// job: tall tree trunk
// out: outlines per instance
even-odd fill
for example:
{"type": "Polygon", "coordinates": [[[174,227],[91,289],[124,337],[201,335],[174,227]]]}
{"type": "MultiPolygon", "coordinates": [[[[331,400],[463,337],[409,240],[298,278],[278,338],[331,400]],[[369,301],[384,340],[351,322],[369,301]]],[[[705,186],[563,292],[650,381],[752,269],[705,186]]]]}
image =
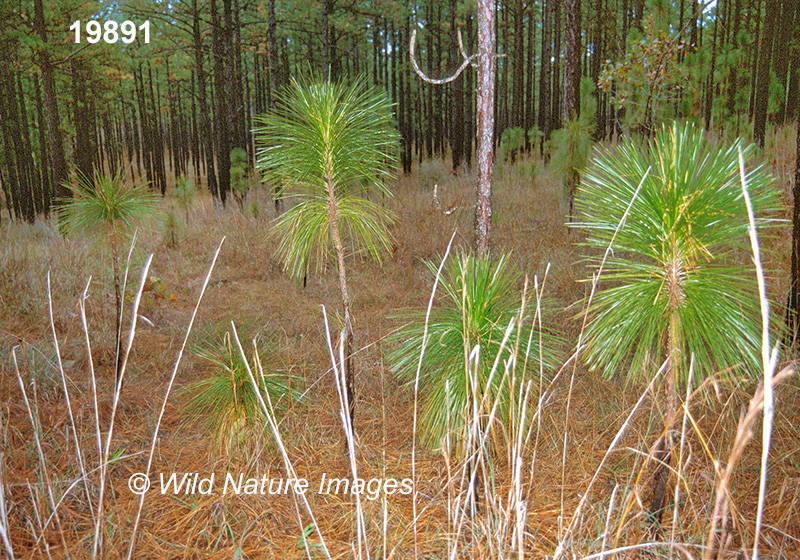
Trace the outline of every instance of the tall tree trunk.
{"type": "MultiPolygon", "coordinates": [[[[565,0],[565,54],[564,77],[564,126],[569,126],[570,122],[579,118],[580,114],[580,90],[581,68],[580,60],[581,44],[581,0],[565,0]]],[[[566,182],[569,195],[569,217],[571,222],[573,215],[574,196],[580,179],[577,171],[573,168],[568,171],[566,182]]]]}
{"type": "Polygon", "coordinates": [[[475,220],[475,241],[478,253],[482,256],[488,256],[490,249],[492,208],[491,204],[492,190],[493,159],[496,49],[495,42],[495,0],[478,0],[478,100],[477,104],[478,138],[478,178],[475,220]]]}
{"type": "MultiPolygon", "coordinates": [[[[451,93],[449,97],[451,114],[450,141],[452,156],[452,168],[454,172],[458,170],[463,158],[464,147],[463,112],[463,101],[462,76],[458,76],[451,84],[451,93]]],[[[457,0],[450,0],[449,5],[450,38],[449,65],[451,69],[456,68],[461,65],[461,54],[458,49],[457,4],[457,0]]]]}
{"type": "MultiPolygon", "coordinates": [[[[401,63],[400,67],[401,75],[400,84],[403,92],[400,95],[402,107],[402,112],[403,118],[400,130],[402,141],[402,148],[401,161],[404,174],[411,173],[413,156],[414,130],[414,94],[408,68],[407,52],[404,48],[400,49],[401,63]]],[[[407,17],[402,30],[400,44],[405,45],[409,39],[410,35],[410,25],[409,18],[407,17]]]]}
{"type": "Polygon", "coordinates": [[[76,134],[75,143],[75,164],[78,172],[89,182],[93,182],[94,178],[92,137],[90,131],[88,99],[86,93],[88,77],[85,72],[84,63],[78,58],[73,58],[72,63],[73,100],[74,108],[74,121],[76,134]]]}
{"type": "Polygon", "coordinates": [[[714,25],[714,30],[712,42],[711,63],[710,69],[706,84],[706,95],[704,116],[705,120],[705,130],[710,129],[711,123],[714,95],[717,83],[715,79],[715,74],[717,53],[718,35],[721,22],[718,17],[714,25]]]}
{"type": "Polygon", "coordinates": [[[766,0],[766,13],[762,38],[760,44],[755,95],[754,118],[754,136],[759,146],[763,149],[765,140],[767,109],[768,111],[770,73],[772,61],[772,52],[776,15],[779,0],[766,0]]]}
{"type": "MultiPolygon", "coordinates": [[[[476,124],[475,103],[476,95],[474,86],[475,80],[474,73],[467,72],[465,78],[465,94],[464,98],[465,108],[465,116],[464,120],[465,134],[464,133],[465,143],[464,148],[466,164],[468,169],[472,168],[473,145],[476,141],[476,124]]],[[[474,35],[473,18],[468,15],[466,23],[467,46],[466,47],[467,52],[473,52],[475,40],[474,35]]]]}
{"type": "Polygon", "coordinates": [[[36,106],[37,110],[37,126],[39,134],[39,162],[42,198],[41,203],[44,214],[49,217],[49,212],[52,199],[51,169],[48,165],[49,159],[47,136],[47,127],[44,115],[44,105],[41,96],[40,82],[37,76],[33,76],[36,106]]]}
{"type": "MultiPolygon", "coordinates": [[[[535,30],[537,26],[534,22],[533,13],[535,2],[528,0],[525,7],[528,24],[527,39],[527,60],[526,64],[527,68],[525,89],[526,93],[526,115],[524,128],[526,132],[532,128],[536,124],[535,115],[535,103],[536,99],[535,92],[535,84],[536,62],[535,55],[536,51],[535,44],[535,30]]],[[[530,145],[527,133],[526,135],[526,147],[530,145]]]]}
{"type": "Polygon", "coordinates": [[[331,4],[332,0],[322,0],[322,27],[321,31],[322,37],[322,71],[323,79],[327,80],[331,79],[331,58],[330,54],[331,49],[330,42],[330,20],[331,4]]]}
{"type": "Polygon", "coordinates": [[[515,4],[514,21],[514,41],[512,75],[512,101],[510,121],[511,126],[525,129],[526,121],[526,112],[524,92],[524,68],[526,52],[524,46],[524,18],[525,6],[523,0],[516,0],[515,4]]]}
{"type": "Polygon", "coordinates": [[[276,32],[275,0],[269,0],[268,5],[268,39],[269,43],[268,58],[269,90],[271,94],[268,99],[268,106],[271,110],[274,106],[274,97],[277,93],[278,57],[278,46],[276,32]]]}
{"type": "Polygon", "coordinates": [[[565,54],[564,77],[564,118],[565,124],[580,116],[580,91],[581,69],[580,59],[581,49],[581,0],[564,0],[565,8],[565,54]]]}
{"type": "Polygon", "coordinates": [[[561,63],[561,38],[562,0],[556,0],[554,5],[553,18],[553,66],[552,70],[553,74],[552,107],[550,116],[552,121],[550,127],[551,131],[560,129],[562,126],[562,92],[561,63]]]}
{"type": "Polygon", "coordinates": [[[543,148],[544,142],[548,140],[552,131],[550,127],[551,122],[550,115],[551,106],[550,102],[551,98],[551,86],[550,88],[551,74],[552,44],[552,17],[553,3],[560,0],[544,0],[543,4],[542,45],[540,84],[539,111],[539,128],[543,134],[543,138],[540,147],[543,154],[543,148]]]}
{"type": "Polygon", "coordinates": [[[48,133],[49,146],[48,150],[52,169],[52,181],[56,195],[65,199],[70,195],[70,191],[64,184],[68,177],[68,171],[60,126],[60,121],[54,75],[54,69],[49,54],[47,32],[44,17],[44,10],[42,0],[34,0],[34,27],[37,32],[42,43],[42,47],[39,51],[37,57],[42,77],[42,94],[44,101],[48,133]]]}
{"type": "Polygon", "coordinates": [[[226,69],[225,45],[228,41],[228,34],[224,28],[217,7],[217,0],[211,0],[212,34],[212,45],[214,64],[215,133],[218,176],[219,198],[223,205],[227,202],[227,196],[230,191],[230,126],[228,108],[227,84],[225,83],[226,69]]]}
{"type": "MultiPolygon", "coordinates": [[[[787,118],[791,118],[797,112],[800,107],[800,42],[795,40],[790,44],[789,58],[791,66],[789,70],[789,83],[787,89],[787,103],[786,110],[787,118]]],[[[794,0],[794,12],[792,16],[791,30],[800,28],[800,0],[794,0]]]]}

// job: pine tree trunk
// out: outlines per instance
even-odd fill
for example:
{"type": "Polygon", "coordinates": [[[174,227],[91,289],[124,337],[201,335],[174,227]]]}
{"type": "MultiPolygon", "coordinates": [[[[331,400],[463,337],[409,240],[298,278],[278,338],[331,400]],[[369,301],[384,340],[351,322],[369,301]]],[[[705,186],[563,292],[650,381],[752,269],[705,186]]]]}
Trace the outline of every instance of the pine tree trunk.
{"type": "MultiPolygon", "coordinates": [[[[451,95],[449,96],[451,120],[450,135],[450,143],[452,154],[452,168],[455,173],[461,164],[463,158],[464,146],[463,111],[463,92],[462,83],[463,77],[459,75],[451,84],[451,95]]],[[[449,5],[450,38],[449,65],[451,70],[460,66],[462,58],[458,48],[458,31],[456,18],[457,8],[457,0],[450,0],[449,5]]]]}
{"type": "Polygon", "coordinates": [[[514,42],[512,74],[512,91],[511,126],[524,129],[526,123],[524,91],[524,66],[526,53],[524,46],[524,7],[523,0],[516,0],[515,4],[514,21],[514,42]]]}
{"type": "Polygon", "coordinates": [[[581,63],[580,59],[581,49],[581,0],[565,0],[565,55],[564,78],[564,124],[580,116],[580,93],[581,63]]]}
{"type": "Polygon", "coordinates": [[[47,127],[44,115],[44,105],[41,96],[40,82],[37,76],[33,76],[35,97],[37,112],[37,126],[39,134],[39,162],[41,186],[42,198],[41,203],[44,214],[48,217],[53,194],[52,187],[50,169],[47,164],[49,158],[47,136],[47,127]]]}
{"type": "Polygon", "coordinates": [[[543,146],[545,141],[549,140],[551,131],[550,107],[551,91],[550,84],[551,76],[552,40],[552,9],[553,2],[559,0],[544,0],[543,7],[543,24],[540,84],[539,111],[539,127],[543,135],[542,141],[540,147],[543,155],[543,146]]]}
{"type": "Polygon", "coordinates": [[[48,50],[48,42],[42,0],[34,0],[34,28],[37,32],[43,45],[37,57],[42,76],[42,94],[44,101],[49,143],[48,148],[52,170],[52,182],[55,193],[58,197],[65,198],[70,196],[71,192],[64,184],[68,177],[68,171],[64,149],[62,134],[60,128],[60,121],[54,75],[54,69],[51,62],[48,50]]]}
{"type": "MultiPolygon", "coordinates": [[[[527,133],[536,124],[535,113],[535,103],[536,99],[535,92],[535,78],[537,63],[536,64],[535,32],[536,26],[533,19],[534,2],[530,1],[526,5],[527,17],[525,18],[528,22],[527,41],[527,70],[525,92],[526,90],[526,115],[524,127],[527,133]]],[[[526,147],[530,147],[528,136],[526,133],[526,147]]]]}
{"type": "Polygon", "coordinates": [[[218,192],[221,203],[225,205],[227,200],[227,196],[230,191],[230,123],[228,119],[228,105],[227,84],[225,83],[226,71],[225,45],[228,38],[219,14],[216,0],[211,0],[212,34],[212,46],[214,61],[214,77],[215,121],[216,125],[214,132],[216,143],[218,179],[219,188],[218,192]]]}
{"type": "Polygon", "coordinates": [[[330,219],[331,235],[337,255],[338,270],[344,315],[344,358],[345,362],[344,369],[345,386],[351,427],[355,433],[354,420],[356,407],[355,400],[355,374],[352,362],[352,353],[354,334],[350,312],[351,300],[348,288],[344,256],[344,248],[340,234],[338,204],[335,195],[334,185],[329,179],[326,183],[330,219]]]}
{"type": "MultiPolygon", "coordinates": [[[[570,122],[579,118],[580,114],[581,44],[581,0],[565,0],[565,56],[564,79],[564,126],[568,126],[570,122]]],[[[575,169],[570,169],[566,180],[569,200],[569,218],[572,222],[573,212],[574,196],[581,178],[575,169]]]]}
{"type": "Polygon", "coordinates": [[[495,84],[495,16],[493,0],[478,0],[478,100],[477,104],[478,138],[478,179],[475,221],[475,241],[478,254],[482,256],[488,256],[490,249],[490,241],[492,208],[491,204],[493,163],[495,84]]]}
{"type": "MultiPolygon", "coordinates": [[[[789,82],[787,88],[787,100],[786,111],[787,119],[791,119],[797,112],[800,105],[800,42],[796,40],[790,43],[790,49],[788,57],[791,65],[789,72],[789,82]]],[[[798,29],[800,26],[800,0],[794,0],[794,11],[792,15],[792,22],[789,29],[798,29]]]]}
{"type": "Polygon", "coordinates": [[[764,147],[766,127],[766,121],[769,98],[769,87],[776,13],[779,9],[778,0],[766,0],[766,13],[762,37],[759,52],[755,97],[754,116],[754,136],[760,148],[764,147]]]}
{"type": "Polygon", "coordinates": [[[551,131],[558,130],[563,126],[562,122],[562,98],[561,57],[561,26],[562,12],[561,8],[563,0],[556,0],[553,12],[553,66],[552,70],[553,74],[552,83],[552,106],[550,114],[551,121],[550,128],[551,131]]]}

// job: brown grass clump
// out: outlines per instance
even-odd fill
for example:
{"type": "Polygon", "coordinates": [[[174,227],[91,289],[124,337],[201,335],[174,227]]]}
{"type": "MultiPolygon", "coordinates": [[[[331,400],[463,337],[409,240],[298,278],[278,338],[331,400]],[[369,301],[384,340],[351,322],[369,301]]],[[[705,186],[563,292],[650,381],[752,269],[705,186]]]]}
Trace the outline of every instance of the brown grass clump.
{"type": "MultiPolygon", "coordinates": [[[[130,264],[124,326],[127,333],[146,256],[154,254],[139,300],[139,316],[123,389],[114,412],[113,289],[102,247],[89,239],[60,237],[54,223],[14,224],[0,229],[0,390],[4,396],[0,425],[0,523],[17,558],[91,557],[94,548],[108,558],[126,558],[135,529],[134,558],[321,558],[364,557],[397,558],[601,557],[601,552],[624,548],[617,557],[634,557],[636,547],[649,547],[647,508],[654,467],[651,451],[663,421],[652,386],[622,386],[588,371],[578,360],[569,404],[571,361],[552,382],[534,383],[527,399],[527,428],[521,449],[484,450],[476,513],[465,516],[464,465],[437,451],[413,446],[414,389],[396,380],[388,368],[384,338],[398,326],[397,309],[426,307],[434,280],[421,260],[440,261],[454,232],[453,248],[471,245],[475,177],[451,174],[444,163],[436,162],[396,182],[384,203],[397,214],[392,252],[382,267],[365,259],[352,260],[358,404],[353,457],[347,456],[331,351],[336,355],[338,285],[333,261],[324,274],[309,276],[306,287],[283,276],[268,230],[273,214],[268,188],[252,188],[242,207],[219,208],[203,193],[174,228],[175,246],[169,246],[160,225],[138,233],[130,264]],[[187,342],[195,343],[203,330],[248,325],[269,333],[279,349],[273,357],[302,394],[278,420],[279,445],[269,426],[255,444],[229,455],[214,452],[211,435],[181,414],[181,389],[202,377],[205,365],[186,351],[175,366],[203,285],[206,289],[187,342]],[[274,479],[297,474],[315,488],[323,477],[349,477],[355,463],[360,479],[416,477],[413,496],[397,494],[376,500],[308,491],[305,496],[221,494],[226,475],[274,479]],[[159,473],[215,477],[214,493],[161,493],[159,473]],[[151,489],[142,501],[128,489],[129,476],[146,471],[152,446],[151,489]],[[90,359],[78,303],[91,275],[85,314],[92,353],[90,359]],[[113,412],[114,430],[105,466],[96,439],[104,442],[113,412]],[[462,207],[445,217],[434,205],[431,180],[444,207],[462,207]],[[102,512],[98,522],[101,466],[107,470],[102,512]],[[47,284],[48,272],[58,355],[51,330],[47,284]],[[332,349],[328,347],[322,305],[330,320],[332,349]],[[210,263],[223,236],[225,242],[210,273],[210,263]],[[166,406],[153,444],[157,421],[166,396],[166,406]],[[22,398],[20,378],[30,405],[22,398]]],[[[567,232],[561,188],[538,159],[499,169],[495,192],[494,251],[511,254],[520,269],[544,282],[545,323],[562,332],[574,351],[580,327],[580,301],[587,293],[579,232],[567,232]]],[[[678,480],[677,506],[670,497],[656,557],[702,557],[720,479],[737,443],[737,429],[757,387],[737,384],[722,372],[700,388],[693,388],[672,429],[678,434],[672,481],[678,480]]],[[[776,559],[800,557],[799,398],[796,380],[778,385],[760,550],[776,559]]],[[[761,458],[761,416],[749,427],[756,435],[741,453],[726,485],[730,512],[725,550],[748,557],[754,538],[761,458]]],[[[769,295],[781,302],[787,287],[789,228],[782,228],[762,245],[769,295]]],[[[767,157],[781,185],[789,191],[787,165],[792,134],[778,131],[767,157]]]]}

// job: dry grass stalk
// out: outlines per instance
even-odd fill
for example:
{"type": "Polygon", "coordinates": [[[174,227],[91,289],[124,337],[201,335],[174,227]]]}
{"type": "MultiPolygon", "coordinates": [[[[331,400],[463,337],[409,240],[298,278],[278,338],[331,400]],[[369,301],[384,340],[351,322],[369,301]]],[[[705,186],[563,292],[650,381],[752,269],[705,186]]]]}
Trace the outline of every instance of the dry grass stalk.
{"type": "Polygon", "coordinates": [[[769,454],[774,413],[773,387],[789,378],[794,372],[794,365],[790,364],[774,375],[777,364],[779,343],[772,349],[769,332],[770,313],[758,240],[755,225],[755,221],[745,178],[745,163],[740,149],[739,156],[739,164],[741,184],[749,219],[748,229],[757,277],[762,319],[762,363],[764,380],[750,401],[747,411],[740,419],[732,449],[725,468],[719,476],[715,491],[716,498],[706,541],[704,559],[709,560],[714,557],[720,558],[724,552],[728,540],[727,525],[731,506],[728,486],[731,476],[747,445],[753,436],[753,425],[763,409],[764,415],[762,438],[762,452],[760,470],[759,495],[753,550],[753,559],[758,560],[759,540],[762,522],[769,454]],[[717,527],[721,528],[717,539],[717,527]]]}
{"type": "MultiPolygon", "coordinates": [[[[262,394],[258,389],[261,385],[256,382],[255,376],[250,366],[241,344],[235,325],[231,322],[232,332],[251,382],[256,389],[256,395],[267,420],[283,461],[286,474],[291,478],[297,480],[298,476],[287,450],[274,415],[269,393],[262,394]]],[[[305,493],[300,493],[304,507],[312,522],[319,538],[321,547],[327,558],[331,560],[331,556],[317,520],[305,493]]],[[[300,514],[299,507],[294,507],[300,529],[303,530],[304,526],[300,514]]],[[[258,375],[264,375],[256,348],[256,363],[258,375]]],[[[311,557],[307,542],[304,538],[303,544],[309,558],[311,557]]],[[[293,491],[292,495],[296,505],[297,495],[293,491]]]]}
{"type": "MultiPolygon", "coordinates": [[[[193,311],[181,346],[170,377],[153,433],[145,474],[149,478],[153,458],[161,424],[164,414],[177,374],[178,370],[201,303],[209,282],[223,244],[225,240],[224,236],[220,241],[202,285],[198,299],[193,311]]],[[[140,493],[136,514],[128,548],[127,559],[131,558],[135,549],[137,532],[144,501],[145,493],[140,493]]],[[[132,342],[141,293],[152,256],[143,271],[140,289],[134,304],[134,317],[129,338],[129,344],[123,364],[123,374],[132,342]]],[[[115,406],[118,398],[118,391],[115,391],[115,406]]],[[[95,531],[100,531],[98,526],[95,531]]],[[[121,379],[119,384],[121,388],[121,379]]]]}
{"type": "MultiPolygon", "coordinates": [[[[583,336],[588,322],[589,312],[606,260],[613,251],[613,244],[617,234],[624,225],[630,210],[650,172],[648,167],[636,189],[614,232],[597,271],[593,276],[592,284],[589,296],[584,307],[584,314],[576,348],[569,388],[563,434],[562,463],[561,478],[562,482],[561,501],[561,513],[559,519],[563,521],[565,510],[564,490],[566,486],[565,482],[567,445],[569,429],[568,422],[574,384],[577,368],[577,358],[583,346],[583,336]]],[[[580,516],[582,508],[594,482],[599,474],[602,462],[589,485],[565,532],[559,531],[561,540],[554,554],[554,560],[557,560],[564,551],[567,541],[570,537],[580,516]]],[[[617,442],[624,432],[625,424],[618,433],[612,446],[617,442]]],[[[613,447],[606,452],[607,457],[613,447]]]]}

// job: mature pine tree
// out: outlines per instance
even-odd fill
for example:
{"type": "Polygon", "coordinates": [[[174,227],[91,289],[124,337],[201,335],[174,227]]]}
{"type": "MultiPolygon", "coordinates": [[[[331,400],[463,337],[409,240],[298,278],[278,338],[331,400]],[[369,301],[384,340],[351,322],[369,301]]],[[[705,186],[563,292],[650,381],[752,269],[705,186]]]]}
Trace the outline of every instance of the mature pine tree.
{"type": "Polygon", "coordinates": [[[216,0],[211,0],[212,34],[212,47],[214,62],[214,111],[215,125],[214,132],[216,148],[219,193],[219,200],[225,205],[230,188],[230,155],[231,147],[230,138],[231,134],[228,107],[228,85],[225,81],[226,71],[226,48],[229,38],[218,9],[216,0]]]}
{"type": "Polygon", "coordinates": [[[526,111],[524,89],[524,71],[525,57],[526,53],[524,47],[524,25],[525,5],[523,0],[515,0],[514,5],[513,19],[514,31],[514,47],[510,54],[513,56],[512,65],[512,100],[510,122],[511,127],[525,127],[526,123],[526,111]]]}
{"type": "Polygon", "coordinates": [[[488,255],[490,248],[490,242],[492,207],[491,203],[493,162],[495,86],[496,55],[495,34],[495,8],[493,0],[478,0],[478,100],[477,104],[478,164],[478,175],[477,198],[475,209],[475,240],[478,253],[484,256],[488,255]]]}
{"type": "MultiPolygon", "coordinates": [[[[552,35],[553,3],[559,0],[544,0],[543,5],[543,13],[542,36],[540,85],[539,110],[539,128],[544,136],[543,140],[548,140],[552,131],[550,114],[551,112],[551,89],[550,85],[551,77],[552,35]]],[[[542,142],[542,150],[544,142],[542,142]]]]}
{"type": "Polygon", "coordinates": [[[754,113],[754,136],[760,148],[764,148],[766,123],[769,98],[770,73],[772,65],[775,22],[779,8],[779,0],[766,0],[766,12],[762,37],[760,43],[756,79],[754,113]]]}
{"type": "Polygon", "coordinates": [[[565,0],[565,53],[564,76],[564,122],[567,123],[580,115],[581,46],[581,0],[565,0]]]}
{"type": "Polygon", "coordinates": [[[47,31],[42,0],[34,0],[34,16],[33,25],[43,45],[37,53],[37,61],[40,69],[42,80],[42,95],[45,107],[45,114],[47,122],[50,161],[52,168],[52,181],[56,194],[60,197],[66,197],[70,195],[70,190],[63,185],[68,175],[68,171],[61,129],[53,67],[49,52],[47,31]]]}

